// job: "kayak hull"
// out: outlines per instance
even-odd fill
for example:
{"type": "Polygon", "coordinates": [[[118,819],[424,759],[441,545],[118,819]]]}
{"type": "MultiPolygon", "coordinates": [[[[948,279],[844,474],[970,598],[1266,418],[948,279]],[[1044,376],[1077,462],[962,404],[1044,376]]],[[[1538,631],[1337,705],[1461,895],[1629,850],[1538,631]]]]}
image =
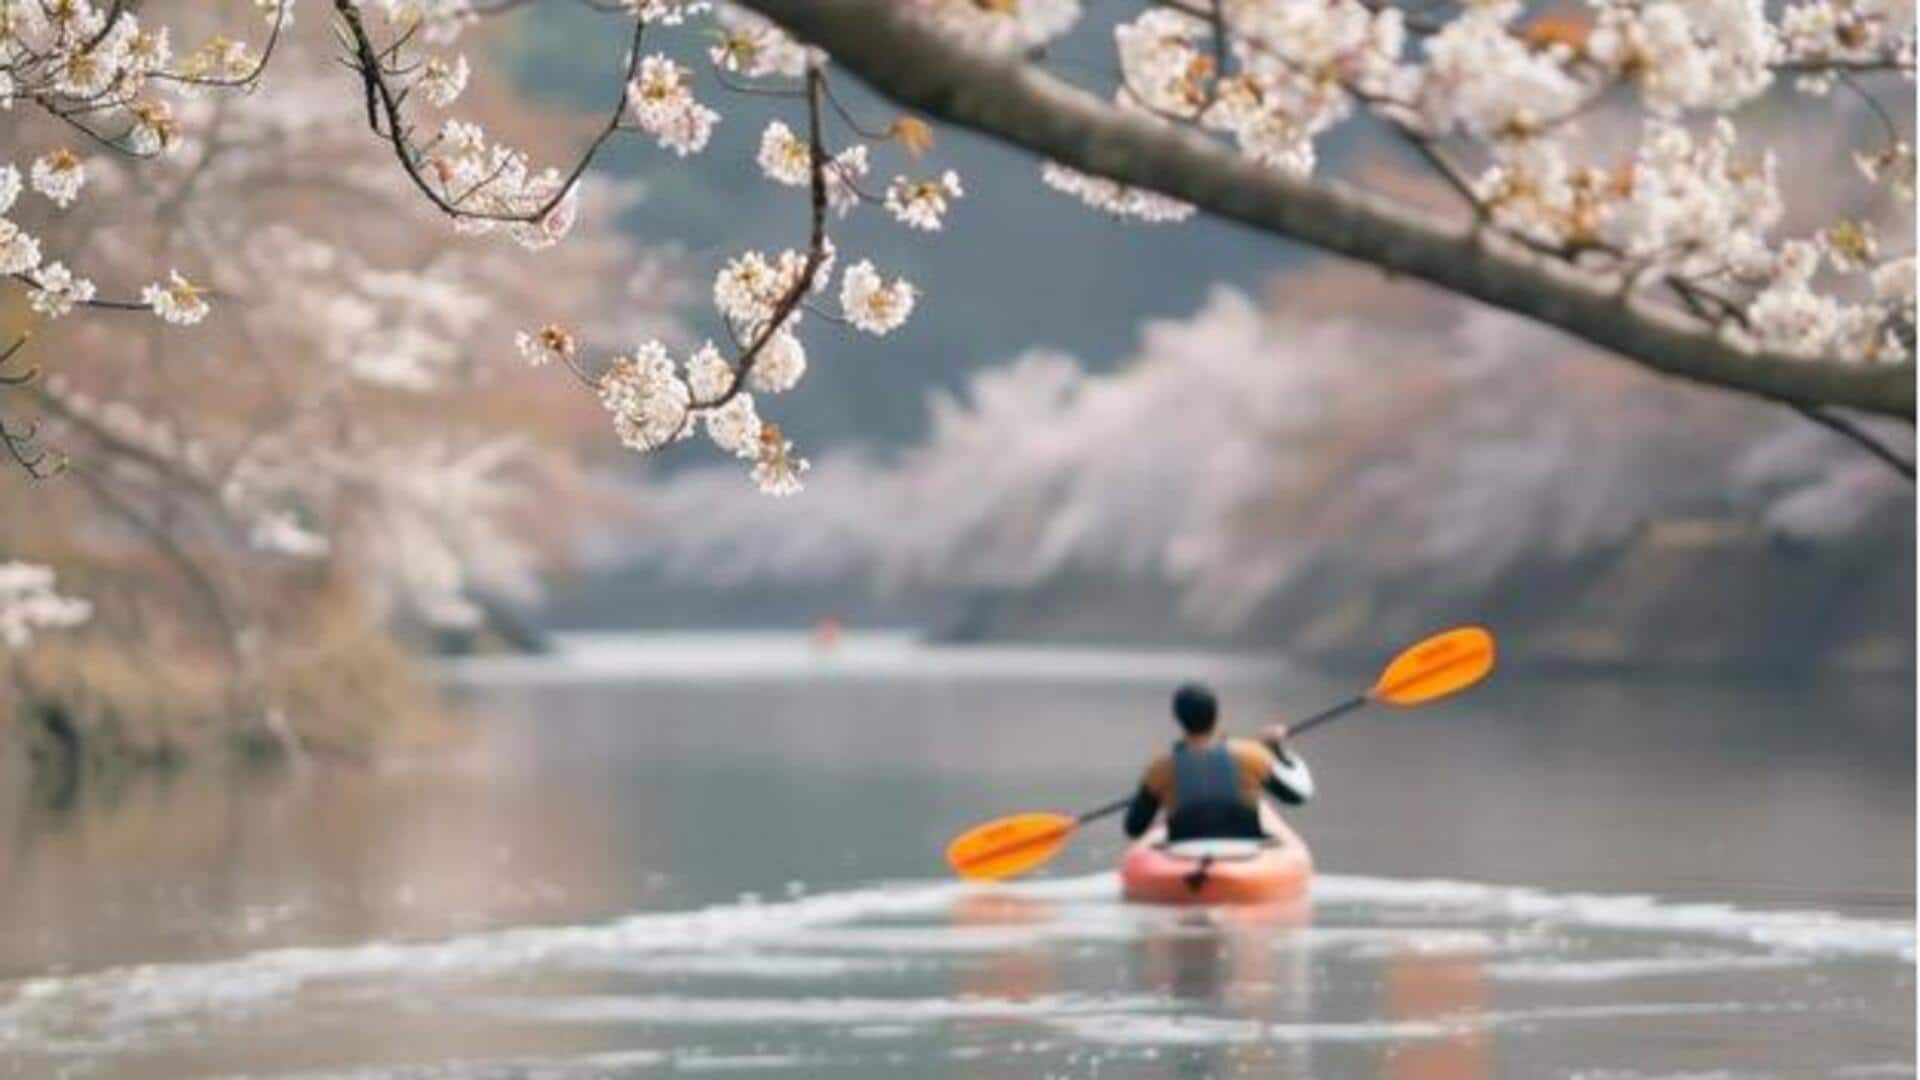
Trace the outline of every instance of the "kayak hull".
{"type": "Polygon", "coordinates": [[[1273,842],[1202,842],[1167,846],[1162,837],[1151,835],[1131,846],[1121,861],[1120,874],[1124,898],[1134,902],[1177,905],[1275,905],[1301,900],[1307,893],[1313,873],[1312,854],[1297,834],[1273,817],[1266,829],[1273,842]]]}

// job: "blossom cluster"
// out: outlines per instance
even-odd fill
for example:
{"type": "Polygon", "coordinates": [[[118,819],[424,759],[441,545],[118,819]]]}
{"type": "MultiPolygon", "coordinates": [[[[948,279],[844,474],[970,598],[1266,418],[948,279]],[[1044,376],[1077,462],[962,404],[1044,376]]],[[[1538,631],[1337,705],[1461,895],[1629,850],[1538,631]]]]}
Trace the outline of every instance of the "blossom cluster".
{"type": "MultiPolygon", "coordinates": [[[[0,110],[31,106],[62,122],[73,141],[27,149],[12,161],[0,151],[0,273],[26,283],[31,310],[44,319],[57,319],[97,300],[96,284],[11,216],[26,193],[39,198],[54,215],[71,211],[88,189],[91,171],[80,147],[93,146],[141,159],[171,153],[186,140],[181,118],[186,97],[202,89],[245,85],[258,75],[262,56],[245,42],[219,34],[176,56],[174,28],[145,21],[128,5],[69,0],[53,4],[32,0],[0,0],[0,110]]],[[[177,270],[142,289],[139,304],[167,323],[187,327],[198,323],[210,312],[206,291],[177,270]]],[[[260,0],[273,35],[291,18],[292,0],[260,0]]]]}
{"type": "MultiPolygon", "coordinates": [[[[1113,102],[1146,124],[1187,125],[1291,182],[1308,183],[1323,167],[1328,137],[1359,116],[1425,155],[1494,235],[1633,289],[1669,289],[1685,309],[1740,345],[1813,357],[1903,360],[1912,343],[1911,257],[1882,250],[1871,222],[1851,218],[1808,225],[1789,216],[1773,156],[1743,140],[1731,114],[1783,85],[1818,95],[1874,77],[1913,75],[1916,33],[1912,0],[1587,0],[1563,6],[1492,0],[1418,8],[1369,0],[1160,0],[1115,25],[1113,102]],[[1628,101],[1638,110],[1624,138],[1592,138],[1595,115],[1618,116],[1628,101]]],[[[703,430],[723,452],[751,461],[763,488],[792,491],[806,465],[754,400],[796,386],[810,365],[799,331],[807,313],[877,336],[896,332],[923,300],[918,287],[859,257],[839,258],[826,227],[869,203],[908,230],[940,232],[966,190],[954,171],[919,167],[932,131],[911,116],[870,131],[827,88],[829,57],[737,4],[707,0],[619,0],[591,5],[629,22],[633,40],[608,124],[570,167],[543,166],[455,114],[475,71],[456,43],[485,14],[510,7],[465,0],[364,0],[336,7],[345,59],[362,80],[367,127],[411,183],[464,234],[497,234],[531,250],[565,239],[580,219],[581,181],[603,143],[637,135],[681,159],[706,151],[722,118],[710,86],[803,102],[808,113],[769,122],[752,151],[755,165],[769,182],[807,200],[812,220],[807,244],[772,255],[739,251],[717,271],[712,292],[725,347],[650,340],[611,358],[560,322],[520,332],[513,344],[530,363],[557,362],[601,401],[622,444],[648,452],[703,430]],[[701,48],[657,50],[649,34],[703,22],[701,48]],[[906,155],[898,170],[885,168],[890,148],[906,155]]],[[[0,153],[0,273],[19,280],[37,317],[59,319],[84,306],[143,309],[177,327],[202,322],[217,294],[175,267],[125,301],[102,297],[80,261],[7,216],[23,197],[56,219],[111,182],[88,155],[165,156],[194,141],[207,91],[252,87],[294,13],[294,0],[253,0],[267,30],[195,41],[155,19],[153,7],[92,0],[0,0],[0,109],[36,108],[74,131],[62,142],[0,153]]],[[[897,12],[954,36],[963,47],[1038,61],[1081,21],[1083,0],[901,0],[897,12]]],[[[450,361],[412,327],[382,337],[380,292],[433,284],[369,274],[368,288],[337,312],[359,333],[341,368],[396,390],[430,386],[450,361]]],[[[1044,184],[1118,217],[1179,222],[1195,208],[1180,200],[1050,161],[1040,171],[1044,184]]],[[[1854,155],[1861,176],[1910,204],[1916,164],[1912,142],[1875,102],[1879,126],[1854,155]]],[[[440,303],[421,318],[458,322],[475,318],[440,303]]]]}
{"type": "Polygon", "coordinates": [[[13,650],[25,649],[39,631],[70,628],[83,624],[91,617],[92,609],[88,601],[64,596],[55,591],[55,574],[45,566],[17,561],[0,563],[0,645],[13,650]]]}
{"type": "MultiPolygon", "coordinates": [[[[707,52],[717,71],[752,79],[775,77],[797,79],[803,76],[810,60],[810,52],[761,16],[732,4],[723,4],[715,13],[718,24],[717,39],[707,52]]],[[[811,56],[813,62],[822,62],[824,57],[811,56]]]]}
{"type": "Polygon", "coordinates": [[[912,14],[957,37],[971,46],[997,52],[1015,52],[1041,46],[1069,31],[1082,15],[1080,0],[903,0],[912,14]]]}
{"type": "MultiPolygon", "coordinates": [[[[534,367],[558,363],[594,391],[623,446],[647,453],[703,432],[720,451],[749,463],[754,483],[770,494],[796,493],[809,466],[778,425],[760,416],[760,401],[798,385],[810,363],[798,330],[809,310],[873,336],[891,333],[904,324],[921,298],[917,287],[861,258],[842,269],[826,224],[872,202],[908,229],[938,232],[965,188],[956,173],[894,174],[881,191],[869,190],[874,143],[894,143],[910,158],[918,159],[931,145],[931,133],[921,121],[904,117],[877,134],[847,120],[856,140],[832,150],[821,113],[826,91],[825,56],[800,45],[766,20],[730,5],[717,9],[718,39],[707,51],[717,81],[727,87],[808,100],[807,120],[800,128],[778,118],[764,127],[752,156],[761,174],[775,186],[805,191],[812,208],[812,238],[806,247],[769,254],[749,249],[727,259],[715,274],[711,298],[733,348],[731,356],[710,340],[683,354],[664,340],[648,340],[605,361],[597,373],[590,372],[580,335],[556,322],[517,333],[514,347],[534,367]]],[[[679,156],[704,151],[720,115],[695,96],[696,73],[663,53],[633,56],[625,106],[628,124],[679,156]]],[[[678,25],[706,8],[704,4],[628,6],[648,25],[678,25]]]]}
{"type": "MultiPolygon", "coordinates": [[[[1882,258],[1857,221],[1834,222],[1814,239],[1781,235],[1788,216],[1772,153],[1742,148],[1730,113],[1772,89],[1783,71],[1802,89],[1823,94],[1839,79],[1878,72],[1913,77],[1914,6],[1902,0],[1803,0],[1772,9],[1760,0],[1586,0],[1584,10],[1541,13],[1518,0],[1478,0],[1442,20],[1363,0],[1225,0],[1155,5],[1115,27],[1116,104],[1154,123],[1190,125],[1225,136],[1244,156],[1292,178],[1307,179],[1319,165],[1318,142],[1342,122],[1365,111],[1423,149],[1473,201],[1475,213],[1522,242],[1592,270],[1678,290],[1689,310],[1738,343],[1788,353],[1879,361],[1905,359],[1913,323],[1891,283],[1904,262],[1882,258]],[[1618,110],[1624,89],[1643,106],[1636,147],[1626,159],[1600,157],[1584,125],[1589,114],[1618,110]]],[[[1178,221],[1192,212],[1185,203],[1048,161],[1040,174],[1047,185],[1108,213],[1148,221],[1178,221]]],[[[1889,121],[1887,137],[1855,152],[1861,174],[1909,205],[1913,197],[1914,151],[1889,121]]],[[[1032,15],[1027,4],[988,5],[1003,19],[1032,15]]],[[[960,27],[945,5],[926,0],[922,7],[960,27]]]]}
{"type": "MultiPolygon", "coordinates": [[[[738,360],[729,360],[713,342],[705,342],[677,364],[666,344],[652,339],[613,359],[593,383],[623,445],[645,453],[687,438],[700,428],[721,451],[752,463],[752,479],[769,494],[796,493],[809,466],[775,423],[761,419],[754,395],[782,394],[797,385],[807,370],[807,351],[798,336],[800,300],[827,290],[835,260],[829,244],[817,259],[790,249],[771,258],[751,250],[729,261],[714,278],[713,300],[734,339],[751,342],[738,360]]],[[[846,322],[865,332],[881,336],[903,325],[913,309],[918,293],[909,281],[884,277],[870,260],[860,260],[841,273],[840,304],[846,322]]],[[[556,324],[517,337],[519,352],[536,367],[556,360],[573,365],[577,345],[571,332],[556,324]]]]}
{"type": "Polygon", "coordinates": [[[683,157],[703,150],[719,117],[719,113],[695,100],[689,85],[691,72],[665,55],[651,55],[642,59],[637,74],[628,86],[628,97],[638,128],[656,137],[661,146],[683,157]]]}

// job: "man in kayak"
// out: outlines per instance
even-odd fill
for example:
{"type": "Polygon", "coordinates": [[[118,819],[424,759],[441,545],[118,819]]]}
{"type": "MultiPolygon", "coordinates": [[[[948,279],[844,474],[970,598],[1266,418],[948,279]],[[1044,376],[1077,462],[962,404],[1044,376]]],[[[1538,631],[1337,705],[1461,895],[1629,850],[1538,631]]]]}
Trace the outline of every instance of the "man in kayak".
{"type": "Polygon", "coordinates": [[[1131,839],[1146,833],[1163,806],[1167,812],[1167,834],[1170,841],[1210,838],[1263,838],[1259,803],[1263,792],[1288,805],[1299,805],[1311,798],[1315,786],[1305,762],[1285,748],[1286,726],[1271,724],[1258,740],[1221,737],[1217,732],[1218,702],[1209,688],[1191,683],[1180,686],[1173,697],[1173,712],[1185,736],[1150,763],[1126,813],[1124,830],[1131,839]]]}

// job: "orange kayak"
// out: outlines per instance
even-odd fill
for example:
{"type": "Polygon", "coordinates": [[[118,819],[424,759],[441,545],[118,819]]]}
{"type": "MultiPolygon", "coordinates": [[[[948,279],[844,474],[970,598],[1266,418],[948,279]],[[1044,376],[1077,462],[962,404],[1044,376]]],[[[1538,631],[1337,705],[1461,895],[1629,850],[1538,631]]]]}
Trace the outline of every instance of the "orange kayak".
{"type": "Polygon", "coordinates": [[[1284,903],[1305,897],[1313,872],[1311,853],[1296,833],[1270,815],[1266,826],[1270,840],[1197,840],[1168,845],[1161,836],[1151,835],[1129,847],[1119,869],[1125,898],[1136,902],[1191,905],[1284,903]]]}

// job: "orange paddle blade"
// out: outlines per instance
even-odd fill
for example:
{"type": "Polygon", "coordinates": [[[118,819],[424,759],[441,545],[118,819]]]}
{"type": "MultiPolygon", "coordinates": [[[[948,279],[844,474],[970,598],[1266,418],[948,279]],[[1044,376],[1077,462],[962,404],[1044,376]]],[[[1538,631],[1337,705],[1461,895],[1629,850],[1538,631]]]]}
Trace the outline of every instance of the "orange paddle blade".
{"type": "Polygon", "coordinates": [[[998,880],[1024,873],[1050,860],[1062,847],[1078,826],[1078,820],[1071,815],[1047,812],[1035,812],[1004,817],[973,828],[951,842],[946,851],[947,862],[958,875],[969,880],[998,880]]]}
{"type": "Polygon", "coordinates": [[[1485,629],[1475,625],[1440,632],[1401,652],[1382,674],[1367,696],[1372,700],[1398,706],[1419,705],[1454,693],[1478,682],[1493,669],[1496,652],[1494,637],[1485,629]]]}

